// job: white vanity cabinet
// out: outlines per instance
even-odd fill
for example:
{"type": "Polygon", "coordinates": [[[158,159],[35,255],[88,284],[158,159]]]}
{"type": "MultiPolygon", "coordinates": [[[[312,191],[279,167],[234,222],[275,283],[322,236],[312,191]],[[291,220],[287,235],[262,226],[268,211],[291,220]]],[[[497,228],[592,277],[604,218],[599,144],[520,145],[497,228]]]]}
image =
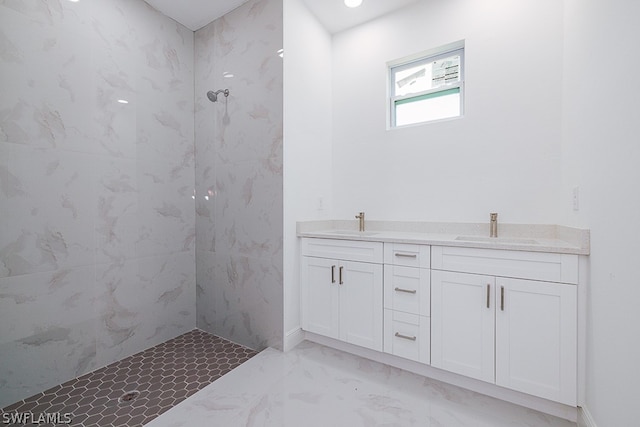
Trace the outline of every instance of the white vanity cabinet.
{"type": "Polygon", "coordinates": [[[426,245],[419,245],[392,243],[384,243],[384,352],[426,364],[430,363],[430,269],[430,247],[426,245]]]}
{"type": "MultiPolygon", "coordinates": [[[[369,231],[365,233],[335,228],[320,231],[298,230],[301,241],[301,337],[422,375],[459,385],[475,391],[559,416],[574,413],[584,393],[584,366],[578,356],[585,347],[580,339],[585,321],[584,290],[588,277],[584,256],[589,254],[589,232],[560,226],[540,227],[541,236],[556,233],[568,239],[540,239],[464,237],[456,224],[438,226],[439,233],[400,231],[369,231]]],[[[520,228],[523,234],[531,231],[529,226],[520,228]]],[[[398,228],[406,231],[408,224],[398,228]]]]}
{"type": "Polygon", "coordinates": [[[432,299],[431,324],[431,362],[432,366],[575,407],[577,398],[577,295],[578,261],[576,255],[449,247],[432,247],[431,279],[432,299]]]}
{"type": "Polygon", "coordinates": [[[378,351],[383,351],[383,266],[382,243],[373,242],[304,238],[302,243],[301,286],[301,302],[302,326],[304,330],[378,351]]]}

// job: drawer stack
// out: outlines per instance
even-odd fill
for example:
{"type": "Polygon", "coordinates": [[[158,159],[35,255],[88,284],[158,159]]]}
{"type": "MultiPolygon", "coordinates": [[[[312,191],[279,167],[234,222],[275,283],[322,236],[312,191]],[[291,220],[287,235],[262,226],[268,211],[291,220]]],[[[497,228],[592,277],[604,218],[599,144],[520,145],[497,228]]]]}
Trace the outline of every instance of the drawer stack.
{"type": "Polygon", "coordinates": [[[384,248],[384,352],[426,364],[430,363],[430,248],[426,245],[418,245],[394,243],[385,243],[384,248]]]}

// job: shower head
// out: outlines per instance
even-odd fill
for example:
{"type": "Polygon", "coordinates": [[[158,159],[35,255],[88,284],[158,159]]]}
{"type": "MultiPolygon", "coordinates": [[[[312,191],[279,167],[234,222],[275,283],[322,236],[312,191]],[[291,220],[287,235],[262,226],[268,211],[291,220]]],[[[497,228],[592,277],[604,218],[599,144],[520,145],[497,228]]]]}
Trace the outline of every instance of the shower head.
{"type": "Polygon", "coordinates": [[[214,92],[215,91],[208,91],[207,94],[208,99],[212,102],[217,102],[217,98],[219,93],[223,93],[227,98],[229,95],[229,90],[227,89],[223,90],[218,90],[214,92]]]}

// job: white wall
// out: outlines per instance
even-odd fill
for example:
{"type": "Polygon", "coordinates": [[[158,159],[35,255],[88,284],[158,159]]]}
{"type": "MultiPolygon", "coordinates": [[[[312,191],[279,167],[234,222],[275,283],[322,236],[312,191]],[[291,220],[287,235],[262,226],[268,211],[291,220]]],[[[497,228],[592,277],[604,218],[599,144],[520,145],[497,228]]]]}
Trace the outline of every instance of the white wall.
{"type": "Polygon", "coordinates": [[[559,214],[561,165],[560,160],[562,60],[562,3],[555,0],[490,0],[481,2],[470,0],[436,0],[419,2],[392,14],[335,35],[333,41],[333,175],[334,213],[337,218],[351,219],[358,211],[365,210],[369,219],[479,222],[488,221],[488,212],[499,211],[501,221],[512,223],[557,223],[559,214]],[[387,61],[465,39],[466,71],[465,118],[386,131],[387,61]]]}
{"type": "MultiPolygon", "coordinates": [[[[634,184],[640,182],[639,106],[640,84],[632,72],[640,67],[637,51],[639,3],[625,0],[506,1],[437,0],[420,2],[414,6],[334,36],[332,44],[333,176],[333,218],[350,218],[361,209],[372,219],[467,221],[484,221],[489,211],[497,210],[505,222],[561,223],[591,229],[590,283],[588,297],[586,409],[598,427],[637,425],[635,406],[640,382],[640,310],[636,309],[640,296],[640,265],[636,261],[640,256],[640,194],[634,184]],[[466,118],[392,131],[385,131],[386,61],[461,39],[466,39],[466,118]],[[580,186],[580,211],[572,211],[571,193],[574,186],[580,186]]],[[[296,205],[286,193],[294,181],[307,179],[304,168],[310,160],[288,148],[290,122],[285,125],[285,219],[313,219],[314,195],[296,205]],[[292,165],[286,156],[306,158],[301,164],[292,165]]],[[[289,90],[290,75],[285,80],[285,121],[290,110],[308,118],[304,111],[287,105],[304,106],[299,91],[289,90]]],[[[291,224],[285,226],[285,244],[293,248],[291,224]]],[[[285,284],[298,283],[292,271],[285,273],[285,284]]],[[[295,262],[291,249],[284,265],[295,262]]],[[[293,23],[285,18],[285,33],[293,23]]]]}
{"type": "Polygon", "coordinates": [[[568,197],[573,186],[580,186],[580,211],[565,210],[565,218],[569,225],[585,226],[591,229],[590,283],[588,301],[586,409],[598,427],[639,425],[637,413],[640,351],[640,287],[638,281],[640,274],[640,192],[637,187],[640,180],[640,146],[639,141],[640,83],[633,73],[640,68],[637,41],[640,37],[637,22],[640,12],[640,3],[627,0],[565,0],[565,45],[563,131],[564,192],[568,197]]]}
{"type": "Polygon", "coordinates": [[[298,272],[298,240],[296,236],[296,221],[330,218],[331,208],[331,164],[332,160],[331,127],[331,37],[308,10],[301,0],[284,0],[284,94],[285,98],[284,123],[284,231],[285,335],[300,326],[298,272]],[[323,210],[319,209],[319,198],[323,199],[323,210]]]}

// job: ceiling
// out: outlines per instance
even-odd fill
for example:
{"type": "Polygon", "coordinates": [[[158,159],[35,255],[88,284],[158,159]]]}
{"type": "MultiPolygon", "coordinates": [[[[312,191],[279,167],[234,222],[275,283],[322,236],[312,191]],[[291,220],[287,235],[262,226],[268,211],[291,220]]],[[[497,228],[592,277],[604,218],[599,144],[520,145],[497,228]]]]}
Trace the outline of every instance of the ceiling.
{"type": "MultiPolygon", "coordinates": [[[[345,6],[343,0],[302,0],[307,7],[318,19],[327,30],[332,34],[366,22],[420,0],[364,0],[360,7],[352,9],[345,6]]],[[[249,0],[144,0],[156,9],[190,29],[195,31],[245,3],[249,0]]]]}
{"type": "Polygon", "coordinates": [[[249,0],[183,0],[179,1],[173,0],[144,0],[149,4],[159,11],[185,26],[193,31],[200,29],[211,22],[236,8],[249,0]]]}
{"type": "Polygon", "coordinates": [[[329,32],[333,34],[355,26],[402,8],[420,0],[364,0],[361,6],[353,9],[345,6],[343,0],[302,0],[308,8],[329,32]]]}

